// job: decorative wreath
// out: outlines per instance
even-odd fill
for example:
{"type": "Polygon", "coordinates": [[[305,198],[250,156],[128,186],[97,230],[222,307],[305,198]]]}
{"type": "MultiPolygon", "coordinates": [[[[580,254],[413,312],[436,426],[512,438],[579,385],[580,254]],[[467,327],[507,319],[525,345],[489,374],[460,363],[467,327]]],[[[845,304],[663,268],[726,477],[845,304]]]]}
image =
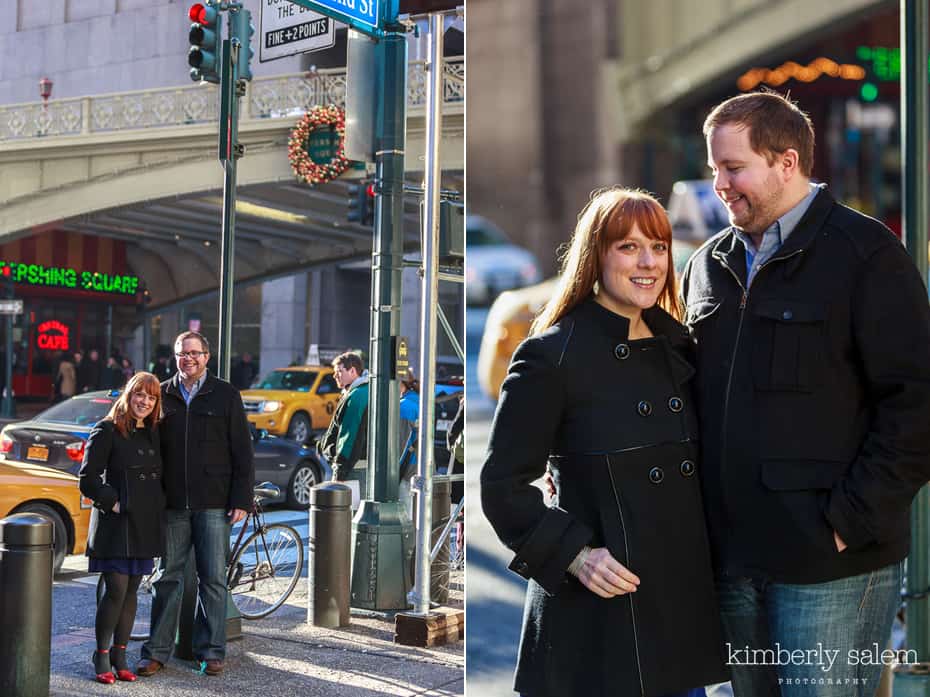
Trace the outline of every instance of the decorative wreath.
{"type": "Polygon", "coordinates": [[[291,133],[288,144],[288,157],[293,170],[298,179],[312,185],[324,183],[333,180],[348,168],[349,162],[345,156],[345,115],[344,110],[334,105],[314,106],[303,116],[291,133]],[[322,164],[314,162],[310,157],[307,150],[307,143],[310,133],[321,125],[333,125],[339,137],[339,144],[335,155],[329,162],[322,164]]]}

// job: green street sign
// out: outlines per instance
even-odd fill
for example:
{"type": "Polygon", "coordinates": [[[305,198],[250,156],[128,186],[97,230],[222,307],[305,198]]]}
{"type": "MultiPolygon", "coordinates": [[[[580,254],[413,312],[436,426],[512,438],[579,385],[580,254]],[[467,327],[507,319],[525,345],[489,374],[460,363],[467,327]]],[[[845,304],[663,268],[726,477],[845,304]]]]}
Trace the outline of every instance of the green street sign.
{"type": "Polygon", "coordinates": [[[352,28],[376,39],[380,39],[384,35],[383,28],[385,19],[384,14],[389,14],[388,20],[393,21],[396,17],[397,7],[396,0],[290,0],[290,2],[346,24],[352,28]]]}
{"type": "Polygon", "coordinates": [[[338,134],[332,126],[326,127],[319,127],[310,133],[305,146],[306,151],[312,161],[319,165],[324,165],[332,161],[336,156],[338,150],[340,139],[338,134]]]}
{"type": "MultiPolygon", "coordinates": [[[[314,163],[320,165],[325,165],[335,159],[339,144],[339,137],[334,128],[330,126],[321,126],[310,133],[304,145],[307,154],[314,163]]],[[[365,163],[358,161],[350,161],[349,169],[365,171],[365,163]]]]}

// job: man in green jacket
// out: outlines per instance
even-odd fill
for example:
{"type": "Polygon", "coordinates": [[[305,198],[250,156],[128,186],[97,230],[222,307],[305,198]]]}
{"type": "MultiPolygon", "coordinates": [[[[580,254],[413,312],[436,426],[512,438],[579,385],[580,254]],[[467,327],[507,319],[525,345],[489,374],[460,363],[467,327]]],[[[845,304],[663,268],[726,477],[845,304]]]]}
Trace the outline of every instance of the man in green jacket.
{"type": "Polygon", "coordinates": [[[369,375],[359,355],[351,351],[338,355],[333,361],[334,377],[338,385],[343,391],[342,396],[335,410],[332,421],[321,442],[320,449],[331,465],[335,482],[346,480],[358,461],[367,458],[367,430],[369,395],[369,375]]]}

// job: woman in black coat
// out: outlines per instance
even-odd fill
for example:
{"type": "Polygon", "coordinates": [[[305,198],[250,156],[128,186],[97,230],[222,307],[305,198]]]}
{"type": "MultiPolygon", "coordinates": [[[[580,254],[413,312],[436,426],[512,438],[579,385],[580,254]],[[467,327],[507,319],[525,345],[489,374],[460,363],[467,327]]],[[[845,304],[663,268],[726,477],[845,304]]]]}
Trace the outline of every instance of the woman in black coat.
{"type": "Polygon", "coordinates": [[[671,249],[671,229],[664,209],[648,194],[616,188],[597,192],[581,214],[563,266],[558,290],[535,322],[530,337],[517,349],[502,389],[481,477],[482,507],[499,537],[516,554],[509,568],[529,580],[515,687],[525,697],[612,697],[702,694],[701,686],[727,680],[698,475],[698,428],[690,391],[689,338],[679,316],[671,249]],[[545,474],[548,462],[556,492],[552,507],[545,504],[542,491],[532,483],[545,474]]]}
{"type": "Polygon", "coordinates": [[[93,658],[97,681],[110,685],[117,679],[133,682],[137,677],[128,669],[125,651],[136,612],[138,587],[142,576],[153,571],[153,557],[162,555],[164,547],[164,518],[165,498],[162,481],[162,465],[157,425],[161,409],[161,390],[157,378],[150,373],[140,372],[134,375],[107,415],[90,433],[79,475],[81,493],[94,501],[88,539],[89,571],[103,574],[105,593],[97,608],[95,625],[97,648],[93,658]]]}

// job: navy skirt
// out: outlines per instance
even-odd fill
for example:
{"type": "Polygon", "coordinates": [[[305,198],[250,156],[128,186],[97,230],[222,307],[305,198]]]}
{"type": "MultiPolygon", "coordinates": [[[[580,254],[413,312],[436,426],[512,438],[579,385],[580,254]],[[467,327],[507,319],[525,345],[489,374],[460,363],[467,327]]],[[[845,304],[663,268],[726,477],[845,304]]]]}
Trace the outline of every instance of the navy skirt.
{"type": "Polygon", "coordinates": [[[154,569],[154,559],[134,558],[89,558],[88,571],[101,573],[106,572],[113,572],[128,575],[146,575],[151,573],[154,569]]]}

